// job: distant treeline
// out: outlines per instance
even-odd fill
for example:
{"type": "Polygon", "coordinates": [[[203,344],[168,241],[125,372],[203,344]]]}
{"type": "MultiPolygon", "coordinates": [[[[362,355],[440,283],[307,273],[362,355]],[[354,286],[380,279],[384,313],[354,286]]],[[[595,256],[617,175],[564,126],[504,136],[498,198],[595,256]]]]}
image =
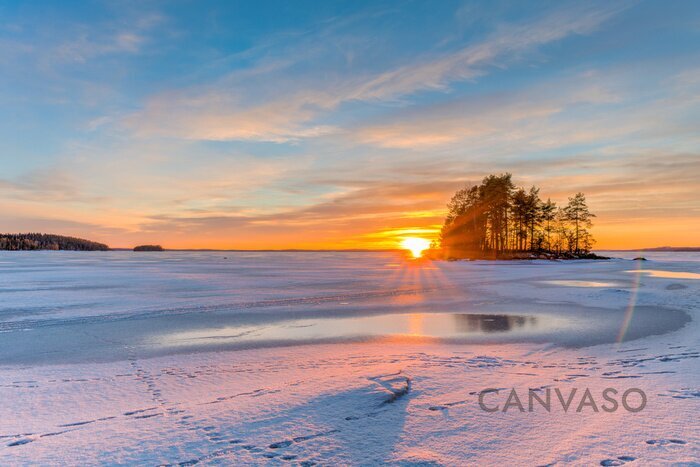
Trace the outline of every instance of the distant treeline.
{"type": "Polygon", "coordinates": [[[568,257],[596,256],[590,253],[594,240],[589,230],[592,225],[591,219],[596,216],[589,211],[583,192],[569,198],[567,206],[559,207],[549,199],[542,201],[539,196],[539,188],[533,186],[528,190],[513,185],[511,173],[485,176],[481,184],[458,190],[448,205],[448,213],[441,231],[440,239],[442,255],[449,258],[517,257],[525,255],[540,254],[545,256],[568,257]]]}
{"type": "Polygon", "coordinates": [[[109,250],[108,246],[104,244],[74,237],[70,237],[50,234],[32,233],[26,233],[24,234],[0,234],[0,250],[63,250],[86,251],[102,251],[109,250]]]}
{"type": "Polygon", "coordinates": [[[140,245],[135,247],[134,246],[133,251],[139,252],[138,251],[144,252],[142,251],[164,251],[163,247],[159,245],[140,245]]]}

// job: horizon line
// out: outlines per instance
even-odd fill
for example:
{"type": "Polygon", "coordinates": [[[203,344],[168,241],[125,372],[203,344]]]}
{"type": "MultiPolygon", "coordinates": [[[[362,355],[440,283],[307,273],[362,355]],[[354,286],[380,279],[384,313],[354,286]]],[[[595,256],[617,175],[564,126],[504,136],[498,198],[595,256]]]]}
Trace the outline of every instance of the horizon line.
{"type": "MultiPolygon", "coordinates": [[[[206,248],[167,248],[163,247],[163,251],[204,251],[237,252],[387,252],[404,251],[404,248],[330,248],[310,249],[298,248],[264,249],[238,249],[234,248],[230,249],[206,248]]],[[[641,251],[685,251],[700,250],[700,246],[691,246],[675,247],[664,246],[660,247],[650,247],[626,249],[603,248],[591,250],[594,251],[618,251],[622,252],[641,251]]],[[[133,251],[133,247],[110,247],[109,251],[133,251]]]]}

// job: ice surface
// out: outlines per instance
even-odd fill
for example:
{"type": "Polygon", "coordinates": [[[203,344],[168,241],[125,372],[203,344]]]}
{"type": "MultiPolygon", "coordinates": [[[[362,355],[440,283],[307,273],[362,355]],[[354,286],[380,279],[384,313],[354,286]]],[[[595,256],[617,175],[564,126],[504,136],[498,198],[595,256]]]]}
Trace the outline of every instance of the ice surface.
{"type": "Polygon", "coordinates": [[[626,272],[638,274],[642,274],[647,275],[653,277],[665,278],[682,279],[700,280],[700,274],[691,272],[677,271],[662,270],[654,269],[646,269],[644,270],[631,270],[626,272]]]}
{"type": "Polygon", "coordinates": [[[640,463],[644,465],[698,462],[700,387],[698,323],[699,284],[696,279],[624,272],[635,270],[700,274],[699,255],[680,252],[642,263],[629,261],[407,262],[394,253],[134,252],[1,252],[0,257],[0,457],[3,464],[167,463],[236,464],[374,464],[386,462],[408,465],[502,464],[512,465],[640,463]],[[478,391],[487,388],[566,389],[642,388],[650,400],[641,413],[484,412],[478,407],[478,391]]]}

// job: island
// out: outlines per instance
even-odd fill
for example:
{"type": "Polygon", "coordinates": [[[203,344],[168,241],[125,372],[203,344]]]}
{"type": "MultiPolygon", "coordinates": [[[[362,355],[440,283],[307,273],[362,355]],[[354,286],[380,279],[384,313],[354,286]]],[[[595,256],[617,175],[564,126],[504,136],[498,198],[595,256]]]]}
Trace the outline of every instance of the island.
{"type": "Polygon", "coordinates": [[[110,248],[105,244],[74,237],[50,234],[36,233],[20,233],[16,234],[0,234],[0,250],[61,250],[84,251],[105,251],[110,248]]]}
{"type": "Polygon", "coordinates": [[[133,251],[138,252],[147,252],[160,251],[164,251],[163,247],[159,245],[140,245],[133,248],[133,251]]]}
{"type": "Polygon", "coordinates": [[[447,205],[448,211],[439,238],[424,255],[429,258],[453,260],[464,259],[610,259],[592,253],[591,249],[595,241],[590,231],[595,214],[590,212],[583,192],[568,198],[568,203],[560,207],[550,199],[543,201],[539,196],[539,188],[533,186],[528,190],[514,185],[511,173],[486,176],[480,184],[458,190],[447,205]]]}

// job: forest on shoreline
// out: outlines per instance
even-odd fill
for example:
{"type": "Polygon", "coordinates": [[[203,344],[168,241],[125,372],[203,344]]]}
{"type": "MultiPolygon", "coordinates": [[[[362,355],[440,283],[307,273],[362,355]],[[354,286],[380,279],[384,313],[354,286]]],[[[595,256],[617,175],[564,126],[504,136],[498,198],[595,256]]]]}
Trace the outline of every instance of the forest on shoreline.
{"type": "Polygon", "coordinates": [[[583,192],[569,197],[567,205],[559,206],[550,199],[543,201],[539,196],[539,188],[533,186],[528,190],[514,185],[511,173],[486,176],[480,184],[458,190],[447,205],[448,211],[439,238],[439,243],[428,253],[431,257],[449,259],[526,259],[533,258],[594,259],[603,258],[590,252],[595,241],[590,231],[595,214],[590,212],[583,192]]]}
{"type": "Polygon", "coordinates": [[[108,246],[104,244],[84,239],[73,237],[50,234],[34,233],[21,233],[19,234],[0,234],[0,250],[60,250],[83,251],[105,251],[110,250],[108,246]]]}

